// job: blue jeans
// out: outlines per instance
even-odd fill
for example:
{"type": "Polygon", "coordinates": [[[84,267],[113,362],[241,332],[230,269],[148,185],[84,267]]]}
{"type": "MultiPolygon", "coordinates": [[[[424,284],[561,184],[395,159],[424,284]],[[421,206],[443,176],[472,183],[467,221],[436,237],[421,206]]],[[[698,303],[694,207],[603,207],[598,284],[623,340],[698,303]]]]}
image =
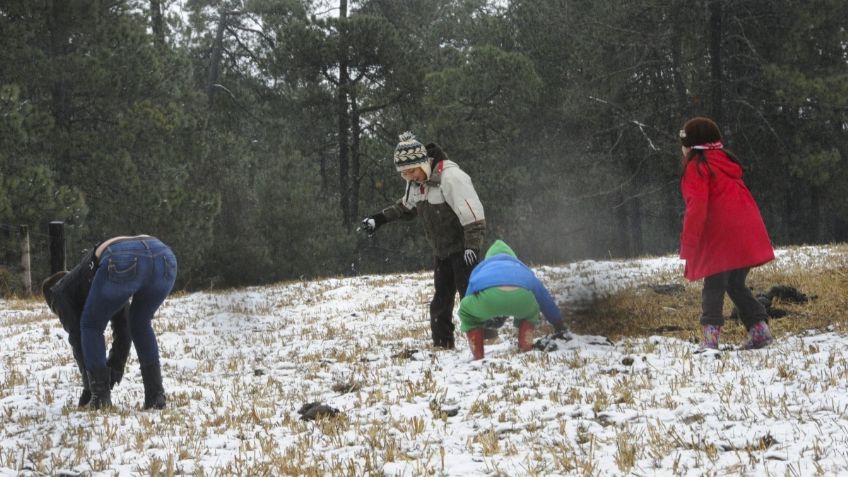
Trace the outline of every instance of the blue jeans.
{"type": "Polygon", "coordinates": [[[173,288],[177,271],[176,257],[168,246],[152,237],[117,242],[110,245],[103,251],[82,314],[80,324],[82,349],[86,370],[106,368],[106,351],[103,333],[111,317],[132,297],[129,318],[130,333],[141,366],[159,365],[159,353],[157,341],[151,323],[155,313],[173,288]]]}

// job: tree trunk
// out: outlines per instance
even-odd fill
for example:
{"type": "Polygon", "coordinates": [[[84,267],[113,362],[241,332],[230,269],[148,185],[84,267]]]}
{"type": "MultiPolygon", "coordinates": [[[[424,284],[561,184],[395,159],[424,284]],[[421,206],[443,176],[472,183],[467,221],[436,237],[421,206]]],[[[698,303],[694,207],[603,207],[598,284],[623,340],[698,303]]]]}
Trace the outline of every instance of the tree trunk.
{"type": "Polygon", "coordinates": [[[159,48],[163,47],[165,40],[164,25],[160,0],[149,0],[150,10],[150,15],[151,23],[154,39],[154,44],[159,48]]]}
{"type": "Polygon", "coordinates": [[[630,238],[630,221],[628,215],[628,208],[625,202],[625,195],[621,192],[614,194],[614,203],[619,205],[615,208],[616,238],[616,250],[613,251],[614,256],[617,258],[630,256],[631,247],[630,238]]]}
{"type": "Polygon", "coordinates": [[[722,49],[722,17],[723,11],[722,4],[723,0],[711,0],[709,13],[710,35],[711,87],[711,117],[720,125],[724,124],[723,120],[722,97],[722,84],[723,80],[722,75],[723,70],[721,53],[722,49]]]}
{"type": "MultiPolygon", "coordinates": [[[[68,22],[72,21],[72,13],[68,8],[67,2],[63,0],[53,0],[48,21],[48,28],[50,36],[50,55],[54,64],[62,65],[69,52],[70,46],[69,40],[68,22]]],[[[70,81],[66,79],[66,68],[58,67],[57,72],[57,77],[53,82],[51,87],[52,115],[57,129],[67,137],[70,136],[71,120],[71,90],[70,81]]],[[[69,163],[70,152],[67,140],[60,140],[55,142],[57,149],[55,153],[55,158],[60,167],[66,167],[69,163]]]]}
{"type": "Polygon", "coordinates": [[[344,31],[347,14],[347,0],[340,0],[339,19],[340,24],[339,35],[339,49],[338,53],[339,63],[339,81],[337,93],[338,139],[339,163],[339,181],[340,207],[343,224],[348,231],[351,226],[350,213],[349,136],[350,122],[348,97],[349,77],[347,53],[347,40],[344,31]]]}
{"type": "Polygon", "coordinates": [[[843,242],[848,241],[848,221],[841,217],[837,215],[833,215],[831,218],[832,223],[831,227],[832,233],[829,241],[834,242],[843,242]]]}
{"type": "Polygon", "coordinates": [[[359,212],[358,205],[361,179],[360,174],[360,138],[361,134],[360,125],[360,119],[356,96],[354,91],[351,91],[351,98],[351,181],[350,216],[354,221],[359,217],[359,212]]]}
{"type": "Polygon", "coordinates": [[[807,243],[821,243],[827,241],[827,240],[824,236],[821,217],[821,196],[820,187],[814,186],[810,188],[809,194],[810,202],[809,214],[807,218],[807,228],[808,236],[807,243]]]}
{"type": "Polygon", "coordinates": [[[629,235],[630,239],[629,244],[628,257],[632,257],[640,255],[644,253],[644,249],[642,227],[642,220],[641,201],[638,197],[630,200],[628,216],[629,220],[629,235]]]}
{"type": "Polygon", "coordinates": [[[321,180],[321,190],[323,194],[327,193],[329,189],[329,184],[327,168],[327,153],[322,148],[319,152],[319,168],[321,180]]]}
{"type": "Polygon", "coordinates": [[[780,227],[783,231],[784,239],[789,244],[800,244],[798,233],[799,227],[793,226],[797,223],[797,210],[799,209],[797,189],[794,185],[789,188],[792,191],[784,195],[784,206],[781,214],[781,222],[780,227]]]}
{"type": "Polygon", "coordinates": [[[216,37],[212,47],[206,85],[209,106],[211,107],[213,98],[214,85],[218,82],[219,66],[223,52],[223,34],[225,29],[227,18],[227,12],[221,11],[219,15],[219,22],[217,28],[216,37]]]}
{"type": "Polygon", "coordinates": [[[32,293],[32,276],[31,267],[30,244],[30,238],[28,226],[23,225],[20,226],[21,244],[21,265],[22,271],[23,293],[24,296],[30,296],[32,293]]]}
{"type": "MultiPolygon", "coordinates": [[[[677,21],[672,21],[672,33],[670,41],[671,45],[672,77],[677,105],[677,112],[679,117],[674,119],[679,121],[690,116],[690,107],[685,85],[682,76],[682,53],[682,38],[684,25],[677,21]]],[[[677,8],[682,8],[682,5],[675,4],[671,5],[675,12],[677,8]]]]}
{"type": "Polygon", "coordinates": [[[663,242],[666,249],[674,251],[679,251],[679,236],[682,231],[683,204],[682,197],[679,191],[679,186],[675,185],[675,187],[670,189],[667,195],[666,204],[670,204],[666,208],[665,216],[667,231],[666,238],[663,242]]]}
{"type": "MultiPolygon", "coordinates": [[[[50,34],[50,55],[55,63],[62,65],[65,58],[68,54],[69,44],[68,22],[72,21],[71,14],[68,10],[66,4],[63,0],[54,0],[48,21],[48,27],[50,34]]],[[[68,82],[65,78],[66,68],[57,68],[58,76],[53,82],[51,94],[53,105],[53,119],[61,131],[66,132],[70,126],[71,103],[68,82]]]]}

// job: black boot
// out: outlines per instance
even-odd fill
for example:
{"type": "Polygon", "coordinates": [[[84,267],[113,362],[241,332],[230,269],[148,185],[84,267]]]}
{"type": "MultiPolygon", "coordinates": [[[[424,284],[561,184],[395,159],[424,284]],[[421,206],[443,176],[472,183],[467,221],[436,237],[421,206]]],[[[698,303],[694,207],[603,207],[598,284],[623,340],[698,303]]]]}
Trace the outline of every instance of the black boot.
{"type": "Polygon", "coordinates": [[[96,409],[107,408],[112,406],[111,398],[110,377],[110,369],[109,367],[87,371],[88,378],[91,395],[91,399],[88,405],[96,409]]]}
{"type": "Polygon", "coordinates": [[[163,409],[166,403],[162,381],[160,366],[157,364],[140,367],[141,371],[145,396],[143,408],[145,410],[153,408],[158,409],[163,409]]]}

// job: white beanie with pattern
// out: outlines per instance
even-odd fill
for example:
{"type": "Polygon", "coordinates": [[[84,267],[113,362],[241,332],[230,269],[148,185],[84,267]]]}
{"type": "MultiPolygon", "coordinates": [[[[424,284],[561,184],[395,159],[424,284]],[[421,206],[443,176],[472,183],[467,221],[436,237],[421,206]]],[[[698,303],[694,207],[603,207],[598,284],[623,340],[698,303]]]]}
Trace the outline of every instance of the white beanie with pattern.
{"type": "Polygon", "coordinates": [[[395,150],[394,155],[394,163],[398,172],[419,167],[424,167],[425,164],[429,166],[429,159],[424,145],[416,139],[412,132],[408,131],[399,136],[400,141],[395,150]]]}

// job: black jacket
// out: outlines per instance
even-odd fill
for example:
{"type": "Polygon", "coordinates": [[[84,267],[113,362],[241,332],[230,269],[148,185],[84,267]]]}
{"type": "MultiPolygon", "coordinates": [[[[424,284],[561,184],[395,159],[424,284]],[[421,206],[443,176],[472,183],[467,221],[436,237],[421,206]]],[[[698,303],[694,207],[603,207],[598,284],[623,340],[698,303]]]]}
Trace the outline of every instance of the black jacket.
{"type": "MultiPolygon", "coordinates": [[[[80,321],[83,310],[98,264],[93,247],[90,252],[86,253],[81,262],[50,288],[51,295],[48,300],[51,310],[58,315],[61,323],[68,335],[68,339],[73,350],[73,354],[82,375],[84,387],[88,390],[88,383],[83,358],[80,335],[80,321]]],[[[111,368],[113,384],[120,381],[128,358],[131,342],[129,327],[129,302],[111,318],[113,342],[107,360],[107,365],[111,368]]]]}

